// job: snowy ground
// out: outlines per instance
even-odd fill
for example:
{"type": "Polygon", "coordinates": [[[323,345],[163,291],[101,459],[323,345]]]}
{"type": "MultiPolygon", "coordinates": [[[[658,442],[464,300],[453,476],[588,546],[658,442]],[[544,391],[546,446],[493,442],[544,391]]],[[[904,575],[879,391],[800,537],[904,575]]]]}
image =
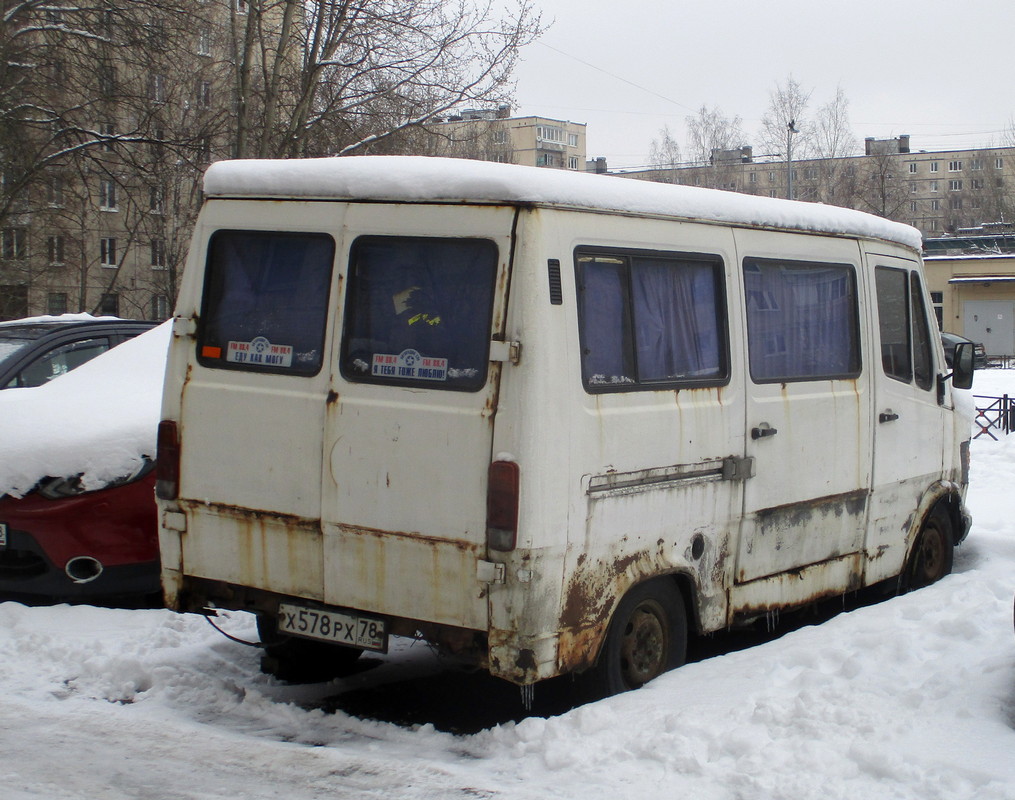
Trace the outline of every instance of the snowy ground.
{"type": "MultiPolygon", "coordinates": [[[[531,718],[463,737],[441,732],[428,725],[409,728],[313,709],[342,685],[284,686],[258,673],[256,650],[225,640],[200,618],[161,611],[119,611],[79,607],[33,608],[0,603],[0,797],[9,800],[236,798],[485,798],[736,799],[1015,800],[1015,636],[1011,614],[1015,582],[1015,435],[996,443],[983,436],[973,443],[972,533],[956,554],[955,573],[929,589],[849,612],[760,646],[691,664],[633,692],[547,719],[531,718]]],[[[401,647],[379,668],[345,680],[352,683],[436,667],[427,649],[401,647]]],[[[977,375],[977,394],[1015,393],[1015,372],[987,371],[977,375]]],[[[234,634],[254,638],[251,618],[237,614],[226,623],[234,634]]]]}

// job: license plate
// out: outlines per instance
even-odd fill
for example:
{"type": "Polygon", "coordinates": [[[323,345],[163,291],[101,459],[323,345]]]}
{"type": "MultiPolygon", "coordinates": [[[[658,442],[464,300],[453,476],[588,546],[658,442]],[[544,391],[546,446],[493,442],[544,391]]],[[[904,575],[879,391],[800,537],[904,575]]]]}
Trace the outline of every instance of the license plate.
{"type": "Polygon", "coordinates": [[[0,523],[0,548],[7,547],[7,527],[6,523],[0,523]]]}
{"type": "Polygon", "coordinates": [[[279,607],[279,633],[383,652],[387,652],[387,633],[384,621],[356,614],[338,612],[283,603],[279,607]]]}

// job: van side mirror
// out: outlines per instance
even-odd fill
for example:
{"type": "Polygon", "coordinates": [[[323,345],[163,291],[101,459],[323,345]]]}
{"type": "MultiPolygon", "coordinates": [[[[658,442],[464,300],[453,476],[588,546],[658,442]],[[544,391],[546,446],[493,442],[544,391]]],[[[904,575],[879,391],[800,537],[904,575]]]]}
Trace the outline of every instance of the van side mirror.
{"type": "Polygon", "coordinates": [[[956,344],[952,362],[953,369],[950,376],[954,388],[963,389],[970,389],[972,385],[974,369],[974,345],[970,342],[956,344]]]}

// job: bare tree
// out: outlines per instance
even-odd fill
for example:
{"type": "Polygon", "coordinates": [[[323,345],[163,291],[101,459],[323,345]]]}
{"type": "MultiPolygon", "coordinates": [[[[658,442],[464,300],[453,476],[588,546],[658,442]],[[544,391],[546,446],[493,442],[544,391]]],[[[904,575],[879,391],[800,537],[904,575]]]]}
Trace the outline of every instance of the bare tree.
{"type": "Polygon", "coordinates": [[[650,146],[649,163],[654,167],[673,169],[680,163],[681,153],[679,144],[672,135],[668,126],[660,130],[658,139],[653,139],[650,146]]]}
{"type": "Polygon", "coordinates": [[[838,86],[834,99],[820,108],[815,116],[814,126],[814,158],[840,158],[858,154],[858,140],[853,131],[849,121],[849,102],[842,88],[838,86]]]}
{"type": "Polygon", "coordinates": [[[742,119],[738,116],[728,117],[717,107],[709,108],[703,104],[696,114],[686,118],[689,155],[691,159],[705,164],[710,163],[714,151],[726,151],[740,148],[743,144],[742,119]]]}
{"type": "Polygon", "coordinates": [[[236,122],[236,156],[285,157],[375,151],[403,132],[428,124],[460,104],[499,104],[509,100],[518,50],[542,33],[541,20],[527,0],[521,0],[510,15],[498,19],[492,2],[476,8],[464,0],[389,0],[379,3],[351,0],[251,0],[245,18],[234,23],[236,122]]]}
{"type": "Polygon", "coordinates": [[[785,153],[787,146],[787,138],[791,125],[795,130],[792,143],[794,158],[807,158],[811,156],[815,135],[814,126],[806,116],[808,106],[812,92],[804,90],[799,82],[790,75],[783,84],[778,84],[770,94],[769,108],[762,117],[760,134],[762,147],[766,152],[777,153],[785,153]]]}

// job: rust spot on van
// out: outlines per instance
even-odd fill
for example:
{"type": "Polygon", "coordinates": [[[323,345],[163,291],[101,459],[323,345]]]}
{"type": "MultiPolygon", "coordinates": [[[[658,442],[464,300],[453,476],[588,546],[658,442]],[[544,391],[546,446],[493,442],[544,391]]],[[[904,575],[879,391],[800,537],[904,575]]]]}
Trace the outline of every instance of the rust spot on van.
{"type": "Polygon", "coordinates": [[[332,405],[336,404],[340,396],[334,389],[330,389],[328,393],[326,400],[326,405],[332,405]]]}

